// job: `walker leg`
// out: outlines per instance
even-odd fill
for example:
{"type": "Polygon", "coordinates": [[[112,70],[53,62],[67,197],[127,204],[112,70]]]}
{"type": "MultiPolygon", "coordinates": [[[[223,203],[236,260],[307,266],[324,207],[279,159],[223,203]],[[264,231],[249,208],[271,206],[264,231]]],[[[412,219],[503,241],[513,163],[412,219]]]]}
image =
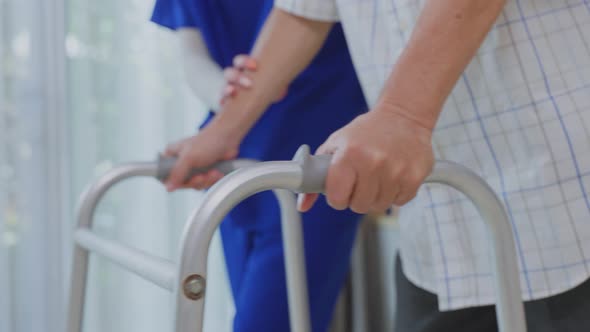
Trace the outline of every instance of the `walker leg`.
{"type": "Polygon", "coordinates": [[[87,280],[88,262],[88,251],[76,245],[73,255],[71,282],[70,280],[71,286],[69,302],[69,312],[67,326],[67,332],[82,332],[82,326],[85,298],[87,280]]]}
{"type": "Polygon", "coordinates": [[[296,207],[296,201],[295,196],[292,192],[285,190],[274,190],[281,208],[281,214],[282,234],[284,246],[286,280],[287,282],[289,316],[291,331],[311,331],[311,326],[309,310],[307,280],[306,272],[305,255],[301,216],[296,207]]]}
{"type": "Polygon", "coordinates": [[[359,228],[355,242],[352,255],[352,266],[350,274],[351,282],[351,295],[352,299],[351,303],[352,311],[352,332],[365,332],[369,331],[368,326],[368,285],[366,273],[367,266],[366,255],[366,246],[365,239],[368,228],[368,224],[373,219],[369,216],[365,216],[363,221],[359,228]]]}

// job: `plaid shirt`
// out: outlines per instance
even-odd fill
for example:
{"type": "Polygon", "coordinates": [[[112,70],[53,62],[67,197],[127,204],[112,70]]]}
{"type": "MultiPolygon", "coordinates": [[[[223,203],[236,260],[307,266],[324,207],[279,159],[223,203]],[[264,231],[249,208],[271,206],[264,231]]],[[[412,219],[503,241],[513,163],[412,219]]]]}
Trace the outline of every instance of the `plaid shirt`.
{"type": "MultiPolygon", "coordinates": [[[[470,167],[490,183],[504,203],[512,222],[521,273],[523,300],[536,299],[564,292],[587,280],[590,274],[590,131],[590,0],[508,0],[506,7],[448,98],[434,133],[433,144],[437,158],[455,161],[470,167]]],[[[491,277],[488,244],[483,224],[473,206],[462,195],[440,186],[424,186],[414,201],[402,209],[400,217],[402,234],[401,251],[405,274],[415,284],[438,295],[440,310],[447,310],[494,303],[495,297],[491,277]]],[[[374,105],[395,62],[408,40],[423,5],[424,0],[276,0],[276,6],[293,14],[317,20],[339,21],[343,24],[355,66],[370,105],[374,105]]]]}

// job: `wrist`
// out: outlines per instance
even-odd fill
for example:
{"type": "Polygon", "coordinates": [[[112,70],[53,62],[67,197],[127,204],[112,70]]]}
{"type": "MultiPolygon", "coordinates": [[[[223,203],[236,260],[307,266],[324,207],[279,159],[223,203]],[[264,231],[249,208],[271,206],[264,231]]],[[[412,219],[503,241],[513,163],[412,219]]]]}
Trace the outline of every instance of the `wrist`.
{"type": "Polygon", "coordinates": [[[435,127],[440,112],[435,109],[437,108],[427,109],[423,108],[425,105],[411,105],[406,102],[406,103],[397,102],[393,100],[389,100],[383,97],[377,104],[375,108],[371,111],[386,116],[393,117],[399,120],[406,121],[411,125],[421,128],[431,134],[435,127]]]}
{"type": "Polygon", "coordinates": [[[403,56],[396,65],[385,86],[382,94],[378,100],[376,110],[396,114],[404,117],[432,131],[435,126],[446,99],[451,90],[454,83],[446,80],[446,74],[436,75],[427,74],[422,65],[413,61],[406,61],[403,56]],[[435,79],[440,76],[442,79],[435,79]]]}
{"type": "Polygon", "coordinates": [[[247,91],[242,91],[235,96],[228,98],[224,103],[220,111],[207,127],[219,133],[219,137],[224,139],[224,144],[230,144],[235,147],[239,146],[241,142],[261,116],[271,102],[266,102],[268,97],[261,97],[256,93],[255,88],[247,91]]]}
{"type": "Polygon", "coordinates": [[[220,143],[227,147],[228,150],[233,149],[238,149],[247,131],[246,132],[237,124],[232,121],[225,121],[225,116],[224,118],[223,112],[217,114],[213,119],[202,131],[212,133],[213,138],[216,142],[213,143],[220,143]]]}

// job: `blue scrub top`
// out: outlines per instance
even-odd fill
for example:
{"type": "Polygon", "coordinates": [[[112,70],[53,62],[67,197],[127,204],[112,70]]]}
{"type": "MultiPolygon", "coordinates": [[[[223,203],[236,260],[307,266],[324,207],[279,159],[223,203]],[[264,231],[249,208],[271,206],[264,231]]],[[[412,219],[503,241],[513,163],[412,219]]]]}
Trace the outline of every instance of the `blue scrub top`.
{"type": "MultiPolygon", "coordinates": [[[[262,160],[290,160],[298,147],[302,144],[309,144],[313,151],[327,139],[330,134],[348,123],[367,109],[363,94],[355,73],[341,26],[336,23],[322,49],[307,69],[298,76],[289,87],[288,95],[281,101],[270,106],[243,141],[240,147],[240,157],[262,160]]],[[[273,0],[157,0],[151,21],[174,30],[184,27],[190,27],[199,29],[214,60],[223,68],[231,66],[235,55],[249,53],[264,22],[273,7],[273,0]]],[[[269,200],[275,202],[271,194],[261,193],[239,205],[230,215],[230,219],[247,227],[276,227],[279,213],[276,204],[269,204],[269,200]]],[[[356,215],[349,211],[339,213],[337,219],[356,218],[356,215]]],[[[324,202],[320,202],[313,210],[330,209],[324,202]]],[[[211,113],[204,125],[213,117],[211,113]]]]}

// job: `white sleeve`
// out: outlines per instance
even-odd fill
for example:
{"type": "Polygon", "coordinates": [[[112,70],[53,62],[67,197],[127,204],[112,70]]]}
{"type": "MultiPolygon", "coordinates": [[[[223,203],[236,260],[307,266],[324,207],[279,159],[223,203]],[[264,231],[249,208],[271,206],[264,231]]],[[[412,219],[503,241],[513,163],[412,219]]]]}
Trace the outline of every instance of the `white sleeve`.
{"type": "Polygon", "coordinates": [[[215,111],[219,111],[222,91],[225,85],[225,80],[223,74],[223,69],[212,59],[201,34],[196,28],[180,28],[178,34],[180,39],[184,69],[190,88],[196,95],[201,100],[211,109],[215,111]]]}
{"type": "Polygon", "coordinates": [[[338,9],[337,4],[337,0],[275,0],[275,7],[297,16],[300,16],[312,20],[334,22],[339,21],[338,9]]]}

